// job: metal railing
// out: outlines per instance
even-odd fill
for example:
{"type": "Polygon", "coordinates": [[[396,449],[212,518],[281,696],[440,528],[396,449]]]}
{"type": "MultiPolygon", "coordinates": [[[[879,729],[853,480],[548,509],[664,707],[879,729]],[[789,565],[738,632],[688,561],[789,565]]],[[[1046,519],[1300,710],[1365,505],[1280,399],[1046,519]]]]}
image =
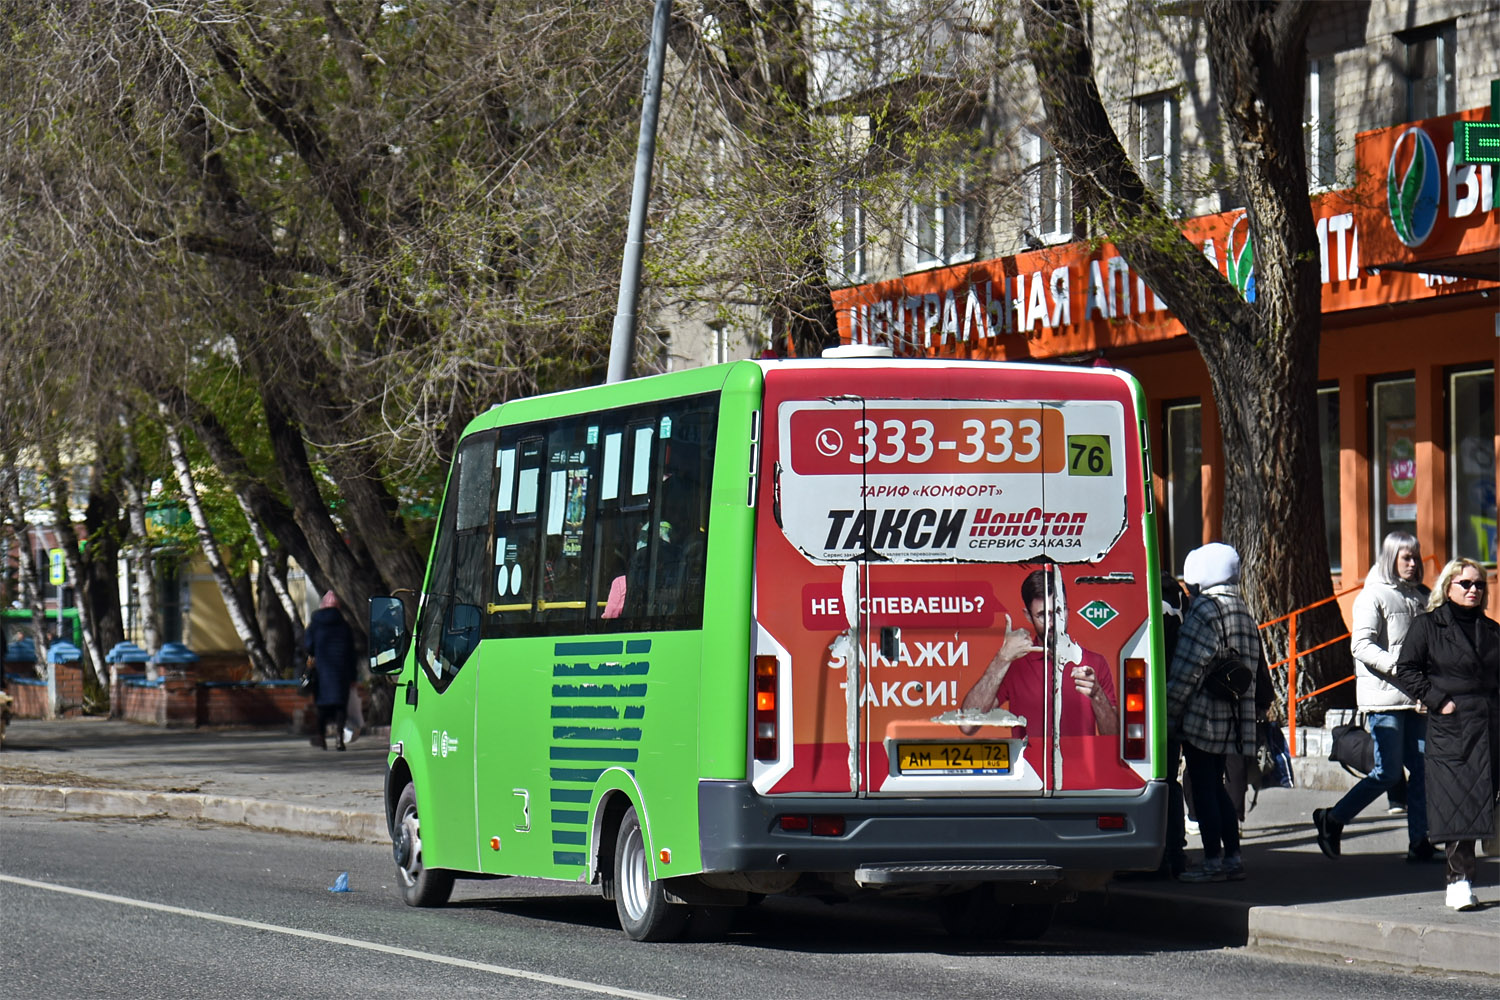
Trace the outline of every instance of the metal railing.
{"type": "Polygon", "coordinates": [[[1304,694],[1297,694],[1297,667],[1299,657],[1311,654],[1328,646],[1348,639],[1352,633],[1347,631],[1306,650],[1298,650],[1297,616],[1362,589],[1365,583],[1361,582],[1353,587],[1337,592],[1329,597],[1259,625],[1258,629],[1264,629],[1287,621],[1288,643],[1288,656],[1268,665],[1273,670],[1285,666],[1288,670],[1287,698],[1288,718],[1288,740],[1290,755],[1298,756],[1297,729],[1297,707],[1298,703],[1354,680],[1354,674],[1304,694]]]}

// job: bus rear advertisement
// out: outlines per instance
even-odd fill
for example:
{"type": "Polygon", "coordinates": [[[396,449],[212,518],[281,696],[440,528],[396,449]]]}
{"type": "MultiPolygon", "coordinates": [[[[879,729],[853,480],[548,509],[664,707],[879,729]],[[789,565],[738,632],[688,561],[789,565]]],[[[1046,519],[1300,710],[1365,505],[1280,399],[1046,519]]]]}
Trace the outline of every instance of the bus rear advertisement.
{"type": "Polygon", "coordinates": [[[883,891],[933,897],[948,930],[963,936],[1033,938],[1045,930],[1056,905],[1124,870],[1155,869],[1164,849],[1165,805],[1161,619],[1140,387],[1117,370],[845,357],[794,361],[746,361],[510,402],[472,421],[455,456],[419,605],[378,597],[371,605],[371,667],[398,682],[385,796],[403,895],[414,906],[446,903],[456,877],[524,875],[600,884],[631,938],[656,941],[720,926],[758,894],[798,893],[847,897],[883,891]]]}

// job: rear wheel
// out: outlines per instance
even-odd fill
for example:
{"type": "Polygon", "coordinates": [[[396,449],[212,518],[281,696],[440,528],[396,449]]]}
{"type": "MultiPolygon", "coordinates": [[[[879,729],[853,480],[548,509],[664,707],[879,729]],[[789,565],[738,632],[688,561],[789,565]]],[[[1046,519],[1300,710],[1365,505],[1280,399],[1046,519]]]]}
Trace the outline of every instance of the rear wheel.
{"type": "Polygon", "coordinates": [[[668,902],[659,884],[651,879],[642,830],[633,805],[624,814],[618,831],[614,860],[615,871],[614,886],[615,905],[621,927],[631,939],[641,941],[666,941],[678,939],[684,929],[691,912],[689,907],[668,902]]]}
{"type": "Polygon", "coordinates": [[[421,828],[413,784],[406,784],[398,798],[393,835],[393,849],[403,898],[407,905],[417,907],[434,907],[444,905],[451,895],[455,879],[452,871],[429,868],[424,864],[421,835],[421,828]]]}

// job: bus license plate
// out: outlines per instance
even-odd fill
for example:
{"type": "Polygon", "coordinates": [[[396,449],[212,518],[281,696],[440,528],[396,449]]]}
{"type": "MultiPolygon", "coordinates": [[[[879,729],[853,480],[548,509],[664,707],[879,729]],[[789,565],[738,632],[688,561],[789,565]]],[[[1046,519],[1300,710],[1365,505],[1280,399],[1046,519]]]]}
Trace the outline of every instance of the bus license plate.
{"type": "Polygon", "coordinates": [[[939,773],[1004,774],[1010,771],[1010,744],[1003,743],[971,743],[951,744],[929,743],[904,743],[898,745],[898,766],[901,773],[939,773]]]}

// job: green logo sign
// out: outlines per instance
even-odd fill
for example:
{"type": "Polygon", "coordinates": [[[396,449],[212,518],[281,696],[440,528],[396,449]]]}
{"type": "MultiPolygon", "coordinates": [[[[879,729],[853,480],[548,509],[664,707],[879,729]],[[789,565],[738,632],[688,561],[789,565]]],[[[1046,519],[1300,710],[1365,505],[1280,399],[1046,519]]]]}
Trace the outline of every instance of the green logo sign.
{"type": "Polygon", "coordinates": [[[1097,629],[1102,627],[1119,614],[1112,606],[1100,600],[1093,600],[1079,609],[1079,613],[1082,618],[1097,629]]]}
{"type": "Polygon", "coordinates": [[[1249,230],[1248,213],[1244,213],[1232,224],[1226,240],[1227,244],[1226,276],[1245,300],[1253,303],[1256,298],[1256,288],[1254,275],[1253,248],[1249,230]],[[1244,224],[1244,236],[1241,244],[1236,247],[1236,236],[1242,224],[1244,224]]]}
{"type": "Polygon", "coordinates": [[[1388,211],[1395,233],[1406,247],[1419,247],[1431,234],[1436,222],[1441,196],[1441,164],[1432,139],[1419,127],[1411,127],[1403,133],[1392,150],[1387,175],[1388,211]],[[1398,181],[1398,165],[1405,166],[1398,181]]]}

